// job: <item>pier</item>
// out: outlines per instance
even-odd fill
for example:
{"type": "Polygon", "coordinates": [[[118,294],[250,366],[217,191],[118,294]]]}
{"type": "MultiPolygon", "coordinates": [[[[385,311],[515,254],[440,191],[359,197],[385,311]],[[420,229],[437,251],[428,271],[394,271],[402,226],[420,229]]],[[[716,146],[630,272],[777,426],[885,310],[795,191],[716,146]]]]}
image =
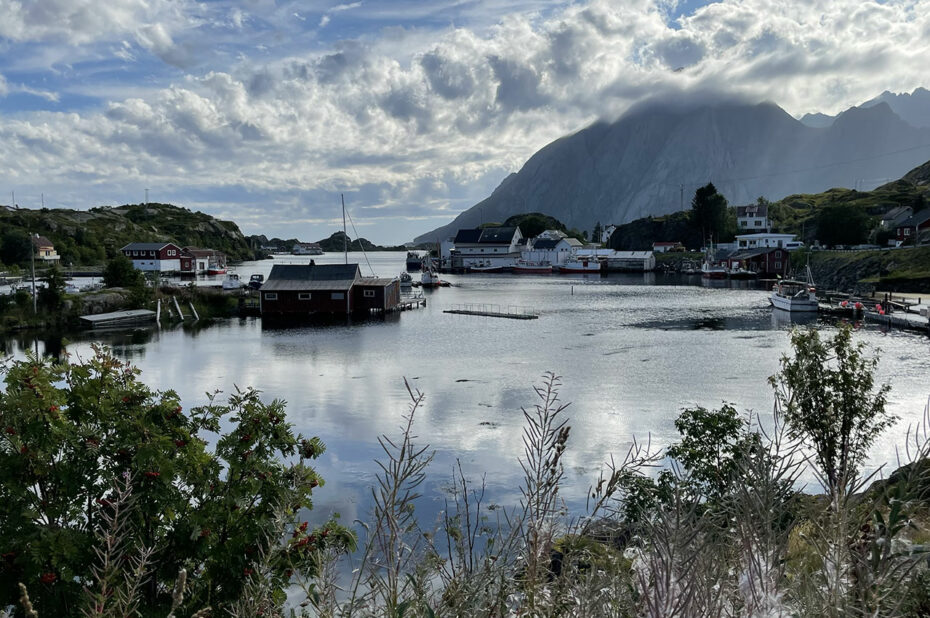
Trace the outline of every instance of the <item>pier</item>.
{"type": "Polygon", "coordinates": [[[452,305],[449,309],[443,310],[443,313],[461,315],[468,315],[521,320],[527,320],[538,319],[539,315],[531,312],[526,307],[518,307],[514,306],[504,307],[497,305],[469,304],[463,305],[452,305]]]}
{"type": "Polygon", "coordinates": [[[887,294],[883,299],[875,298],[860,298],[833,292],[820,299],[818,313],[843,318],[865,321],[889,328],[912,331],[930,335],[930,307],[921,303],[919,298],[916,303],[904,298],[896,298],[887,294]]]}
{"type": "Polygon", "coordinates": [[[94,328],[108,327],[150,322],[156,321],[156,312],[149,310],[139,309],[141,310],[129,310],[89,315],[79,316],[83,323],[94,328]]]}

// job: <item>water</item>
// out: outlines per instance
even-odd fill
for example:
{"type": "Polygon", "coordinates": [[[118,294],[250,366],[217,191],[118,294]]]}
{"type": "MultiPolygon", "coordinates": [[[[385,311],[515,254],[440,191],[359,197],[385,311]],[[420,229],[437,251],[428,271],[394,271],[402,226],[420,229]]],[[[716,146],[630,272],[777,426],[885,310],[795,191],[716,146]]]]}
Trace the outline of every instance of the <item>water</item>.
{"type": "MultiPolygon", "coordinates": [[[[410,400],[403,380],[426,394],[425,406],[416,414],[418,443],[428,443],[437,453],[426,488],[426,501],[438,509],[456,459],[474,480],[485,473],[492,501],[514,504],[519,498],[522,409],[536,403],[533,387],[547,371],[560,376],[572,432],[566,457],[567,496],[577,506],[609,456],[622,457],[634,437],[662,446],[677,438],[673,422],[683,406],[718,407],[723,401],[768,416],[774,400],[765,379],[778,371],[780,356],[788,351],[791,320],[769,309],[766,291],[752,283],[738,282],[739,288],[702,286],[700,277],[682,278],[651,274],[591,276],[442,275],[455,286],[426,292],[427,308],[344,325],[267,328],[256,318],[225,320],[208,326],[68,335],[67,352],[87,357],[92,340],[103,341],[142,370],[142,379],[154,388],[177,390],[186,408],[207,402],[204,393],[254,385],[268,397],[287,400],[288,420],[303,434],[319,435],[329,448],[317,465],[328,484],[314,495],[319,517],[338,510],[346,522],[367,514],[367,488],[372,484],[380,434],[396,435],[410,400]],[[444,314],[442,310],[458,303],[530,308],[540,319],[524,321],[444,314]]],[[[930,343],[918,335],[862,328],[857,337],[883,350],[878,379],[892,382],[889,408],[904,419],[873,448],[871,465],[893,461],[908,424],[920,420],[930,389],[930,343]]],[[[380,253],[368,255],[374,274],[391,277],[403,270],[404,253],[380,253]]],[[[234,269],[245,282],[252,273],[269,274],[273,262],[306,262],[307,258],[287,258],[242,264],[234,269]]],[[[5,342],[7,353],[21,357],[33,341],[13,338],[5,342]]],[[[55,353],[62,341],[51,337],[39,345],[55,353]]],[[[372,273],[361,254],[350,254],[350,261],[360,261],[364,275],[372,273]]],[[[342,255],[315,256],[318,263],[342,261],[342,255]]]]}

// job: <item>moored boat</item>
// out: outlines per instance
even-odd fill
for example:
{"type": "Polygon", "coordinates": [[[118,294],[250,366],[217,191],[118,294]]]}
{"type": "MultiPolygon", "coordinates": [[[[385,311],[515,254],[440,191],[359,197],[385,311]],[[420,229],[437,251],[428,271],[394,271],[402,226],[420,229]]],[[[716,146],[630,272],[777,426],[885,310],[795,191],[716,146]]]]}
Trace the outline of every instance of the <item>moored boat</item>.
{"type": "Polygon", "coordinates": [[[225,266],[216,265],[212,265],[208,267],[207,272],[208,275],[219,275],[226,274],[227,270],[225,266]]]}
{"type": "Polygon", "coordinates": [[[524,260],[517,260],[513,267],[513,272],[516,274],[551,274],[553,269],[551,264],[548,262],[528,261],[524,260]]]}
{"type": "Polygon", "coordinates": [[[805,281],[786,279],[777,281],[773,287],[770,297],[771,305],[778,309],[791,312],[817,312],[819,305],[809,267],[807,267],[807,276],[805,281]]]}
{"type": "Polygon", "coordinates": [[[504,266],[500,265],[495,265],[490,262],[481,262],[468,266],[467,272],[472,273],[500,273],[504,272],[504,266]]]}
{"type": "Polygon", "coordinates": [[[575,258],[570,258],[558,266],[558,272],[563,273],[600,273],[602,269],[602,262],[595,259],[575,258]]]}
{"type": "Polygon", "coordinates": [[[442,284],[439,275],[435,271],[430,268],[425,268],[421,274],[421,286],[425,288],[438,287],[442,284]]]}
{"type": "Polygon", "coordinates": [[[252,274],[249,281],[248,286],[253,289],[257,290],[261,288],[264,282],[264,274],[252,274]]]}
{"type": "Polygon", "coordinates": [[[423,256],[414,251],[408,251],[406,259],[406,272],[414,272],[422,269],[424,262],[423,256]]]}
{"type": "Polygon", "coordinates": [[[412,276],[406,271],[399,274],[399,280],[400,288],[409,290],[412,286],[413,281],[412,276]]]}

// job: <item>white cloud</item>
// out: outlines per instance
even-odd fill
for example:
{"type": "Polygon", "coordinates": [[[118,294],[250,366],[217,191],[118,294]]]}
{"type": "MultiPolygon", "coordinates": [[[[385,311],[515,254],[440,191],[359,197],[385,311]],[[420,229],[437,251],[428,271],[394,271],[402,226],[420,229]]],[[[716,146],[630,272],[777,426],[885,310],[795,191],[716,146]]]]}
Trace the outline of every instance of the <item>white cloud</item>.
{"type": "Polygon", "coordinates": [[[0,73],[0,97],[5,97],[9,92],[7,83],[5,77],[0,73]]]}
{"type": "MultiPolygon", "coordinates": [[[[383,241],[407,239],[445,220],[480,199],[541,146],[600,117],[613,118],[638,100],[657,94],[718,91],[777,102],[794,114],[815,110],[832,113],[887,90],[906,91],[927,84],[923,58],[930,56],[930,0],[879,3],[871,0],[724,0],[708,5],[670,25],[667,21],[668,2],[592,0],[583,4],[526,3],[489,26],[470,3],[454,14],[456,3],[421,3],[422,10],[458,16],[457,24],[384,29],[323,47],[309,33],[303,47],[286,37],[260,34],[255,16],[261,15],[266,27],[285,28],[297,5],[249,5],[249,14],[216,8],[244,39],[239,58],[206,70],[188,69],[208,40],[192,43],[192,33],[207,34],[194,6],[116,0],[94,19],[79,10],[90,2],[42,3],[62,10],[75,31],[67,33],[44,14],[30,12],[25,2],[0,1],[13,17],[0,27],[5,37],[70,37],[71,43],[102,36],[128,62],[136,55],[129,40],[168,63],[192,71],[169,87],[147,91],[144,97],[114,95],[104,111],[24,114],[15,121],[0,119],[0,141],[11,145],[0,158],[18,184],[58,183],[59,187],[130,187],[144,180],[172,188],[179,202],[216,203],[208,194],[241,194],[249,219],[259,203],[273,205],[250,232],[282,230],[288,218],[315,220],[315,206],[332,192],[353,191],[372,217],[385,221],[383,241]],[[402,231],[398,217],[422,222],[402,231]],[[265,51],[255,52],[255,41],[263,41],[265,51]]],[[[389,10],[386,6],[355,3],[323,9],[318,27],[325,27],[334,13],[366,19],[389,10]]],[[[502,15],[504,3],[478,2],[485,15],[502,15]]]]}

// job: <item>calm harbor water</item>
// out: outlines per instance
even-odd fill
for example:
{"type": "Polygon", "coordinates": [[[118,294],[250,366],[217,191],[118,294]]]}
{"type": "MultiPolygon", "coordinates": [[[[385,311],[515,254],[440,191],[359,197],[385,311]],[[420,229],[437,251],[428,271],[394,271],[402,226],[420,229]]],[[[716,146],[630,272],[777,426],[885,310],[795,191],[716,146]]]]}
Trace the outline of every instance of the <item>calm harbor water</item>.
{"type": "MultiPolygon", "coordinates": [[[[396,435],[409,401],[403,379],[426,394],[425,406],[417,413],[416,432],[421,442],[436,450],[425,499],[438,506],[456,459],[474,479],[485,473],[493,501],[515,504],[519,497],[522,408],[536,403],[533,387],[548,370],[562,377],[561,397],[573,427],[566,461],[568,497],[581,503],[600,466],[613,455],[621,459],[633,437],[661,446],[677,438],[673,422],[683,406],[731,404],[769,416],[774,398],[765,378],[778,371],[780,356],[788,351],[792,319],[772,313],[764,290],[742,282],[739,287],[704,287],[700,279],[651,274],[584,276],[442,275],[455,286],[426,292],[427,308],[349,324],[268,329],[258,318],[224,320],[209,325],[117,332],[87,332],[39,341],[39,350],[89,356],[91,342],[102,341],[142,370],[142,380],[156,389],[176,389],[187,408],[207,401],[204,393],[253,385],[270,398],[286,399],[289,420],[304,434],[320,435],[329,448],[317,465],[328,485],[315,496],[318,516],[337,510],[347,522],[367,514],[367,488],[373,483],[379,434],[396,435]],[[442,310],[466,303],[526,308],[539,314],[539,320],[522,321],[446,314],[442,310]]],[[[873,448],[872,465],[895,460],[895,447],[903,443],[907,425],[921,419],[930,389],[930,344],[926,337],[865,327],[857,336],[882,352],[879,378],[892,384],[889,408],[903,419],[873,448]]],[[[364,274],[395,275],[403,269],[404,253],[375,253],[348,257],[360,263],[364,274]]],[[[307,261],[290,257],[235,266],[244,282],[252,273],[268,274],[273,263],[307,261]]],[[[21,357],[35,342],[21,336],[3,341],[5,354],[21,357]]],[[[342,262],[342,254],[315,257],[318,263],[342,262]]],[[[827,333],[834,327],[819,323],[827,333]]]]}

